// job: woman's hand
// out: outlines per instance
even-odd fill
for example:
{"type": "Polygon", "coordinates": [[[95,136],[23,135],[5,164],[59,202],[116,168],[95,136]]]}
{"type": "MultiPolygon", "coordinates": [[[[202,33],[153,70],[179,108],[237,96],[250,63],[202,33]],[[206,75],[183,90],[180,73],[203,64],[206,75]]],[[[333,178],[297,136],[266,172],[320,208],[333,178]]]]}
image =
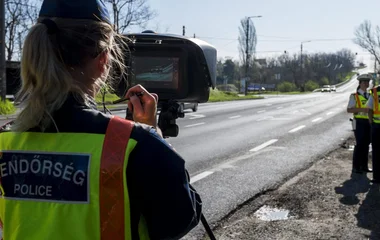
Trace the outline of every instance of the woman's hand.
{"type": "Polygon", "coordinates": [[[157,126],[157,106],[158,98],[157,94],[149,93],[145,88],[140,85],[136,85],[128,90],[126,97],[130,99],[128,102],[128,109],[132,112],[134,121],[152,126],[156,128],[157,126]],[[140,97],[135,95],[141,93],[143,94],[140,97]]]}

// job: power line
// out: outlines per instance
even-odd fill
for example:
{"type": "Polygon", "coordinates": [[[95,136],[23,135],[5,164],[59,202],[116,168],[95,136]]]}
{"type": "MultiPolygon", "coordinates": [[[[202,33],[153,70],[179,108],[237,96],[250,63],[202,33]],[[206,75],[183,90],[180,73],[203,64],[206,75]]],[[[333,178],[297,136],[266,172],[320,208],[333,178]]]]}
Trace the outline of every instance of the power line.
{"type": "MultiPolygon", "coordinates": [[[[320,42],[324,41],[326,42],[339,41],[351,41],[355,39],[351,38],[339,38],[335,39],[331,38],[332,39],[309,39],[308,41],[316,42],[320,42]]],[[[257,41],[260,42],[301,42],[305,40],[303,39],[288,39],[278,40],[265,39],[257,41]]],[[[237,41],[240,39],[232,38],[214,37],[210,37],[198,36],[198,38],[209,39],[221,40],[232,41],[237,41]]]]}

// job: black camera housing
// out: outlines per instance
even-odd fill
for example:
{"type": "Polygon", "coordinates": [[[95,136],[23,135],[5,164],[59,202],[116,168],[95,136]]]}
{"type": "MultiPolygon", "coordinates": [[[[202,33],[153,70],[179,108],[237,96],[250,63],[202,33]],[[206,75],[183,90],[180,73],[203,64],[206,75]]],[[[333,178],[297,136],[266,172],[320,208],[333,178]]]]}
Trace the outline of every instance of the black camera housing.
{"type": "Polygon", "coordinates": [[[120,98],[124,98],[125,94],[129,88],[139,83],[150,92],[155,93],[159,96],[159,101],[197,102],[202,103],[207,102],[209,98],[210,88],[215,88],[216,78],[216,69],[217,53],[216,48],[201,40],[177,35],[167,34],[145,33],[124,35],[131,40],[126,43],[130,52],[129,52],[126,64],[128,68],[128,74],[123,77],[116,87],[114,87],[116,93],[120,98]]]}

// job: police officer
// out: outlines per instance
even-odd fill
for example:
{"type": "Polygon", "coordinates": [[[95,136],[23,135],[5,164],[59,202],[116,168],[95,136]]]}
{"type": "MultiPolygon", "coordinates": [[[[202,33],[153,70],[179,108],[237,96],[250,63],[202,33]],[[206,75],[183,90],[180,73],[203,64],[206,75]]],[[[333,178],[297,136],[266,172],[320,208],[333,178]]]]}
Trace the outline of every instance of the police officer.
{"type": "Polygon", "coordinates": [[[0,231],[4,239],[25,240],[53,239],[58,240],[90,240],[111,239],[115,240],[138,239],[178,239],[182,237],[198,224],[201,214],[201,200],[195,190],[190,187],[188,174],[185,168],[185,162],[156,131],[157,96],[148,92],[141,86],[133,86],[125,96],[130,97],[129,108],[133,113],[134,122],[99,112],[94,100],[99,88],[110,80],[109,73],[115,65],[122,67],[123,52],[116,43],[120,37],[113,29],[107,10],[102,0],[45,0],[40,11],[38,22],[31,28],[24,42],[21,64],[22,87],[18,95],[24,100],[22,110],[10,129],[0,133],[0,231]],[[137,93],[143,94],[137,98],[137,93]]]}
{"type": "Polygon", "coordinates": [[[367,107],[369,108],[369,121],[371,125],[372,131],[372,154],[373,174],[373,178],[371,182],[376,184],[380,184],[380,128],[380,111],[379,102],[380,86],[379,86],[372,88],[372,92],[367,103],[367,107]]]}
{"type": "Polygon", "coordinates": [[[367,74],[363,74],[358,76],[359,85],[357,89],[356,93],[351,94],[347,108],[347,113],[354,113],[355,128],[354,130],[356,142],[353,155],[353,172],[357,173],[368,172],[372,172],[372,169],[368,168],[368,159],[369,145],[371,142],[371,131],[370,124],[368,120],[368,109],[366,105],[368,99],[370,94],[367,91],[368,86],[371,79],[371,76],[367,74]]]}

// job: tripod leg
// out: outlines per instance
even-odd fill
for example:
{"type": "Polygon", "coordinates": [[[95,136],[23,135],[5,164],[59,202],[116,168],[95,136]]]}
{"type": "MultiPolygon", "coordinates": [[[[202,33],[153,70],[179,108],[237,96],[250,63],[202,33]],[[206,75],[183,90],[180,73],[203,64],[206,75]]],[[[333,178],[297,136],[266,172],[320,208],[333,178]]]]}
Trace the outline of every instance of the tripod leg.
{"type": "Polygon", "coordinates": [[[211,240],[216,240],[216,238],[213,233],[204,215],[203,216],[203,212],[201,216],[201,221],[210,239],[211,240]]]}

